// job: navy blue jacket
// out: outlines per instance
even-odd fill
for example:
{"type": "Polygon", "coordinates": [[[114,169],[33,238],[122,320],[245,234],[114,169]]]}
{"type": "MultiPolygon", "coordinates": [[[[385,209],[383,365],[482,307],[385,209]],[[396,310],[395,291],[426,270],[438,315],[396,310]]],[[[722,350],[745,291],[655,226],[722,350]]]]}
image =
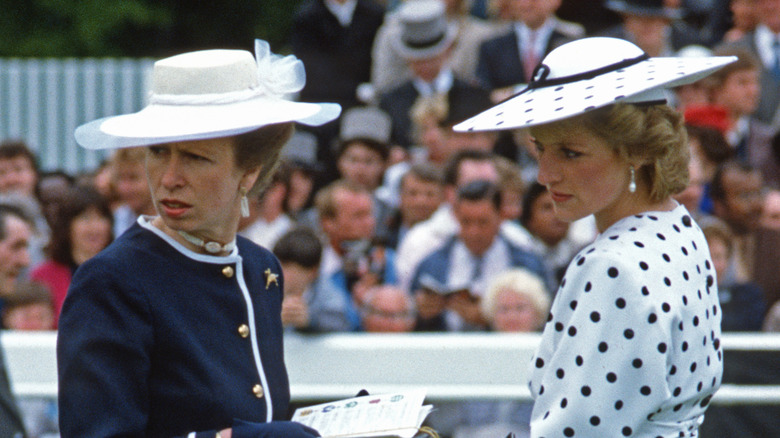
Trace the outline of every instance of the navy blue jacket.
{"type": "Polygon", "coordinates": [[[289,401],[289,384],[284,363],[281,320],[282,282],[280,264],[270,252],[241,237],[237,238],[237,249],[224,258],[193,253],[156,229],[147,229],[137,223],[101,253],[82,265],[76,272],[63,307],[58,334],[59,408],[62,437],[173,437],[200,430],[199,436],[214,436],[214,431],[233,425],[234,419],[260,423],[286,418],[289,401]]]}

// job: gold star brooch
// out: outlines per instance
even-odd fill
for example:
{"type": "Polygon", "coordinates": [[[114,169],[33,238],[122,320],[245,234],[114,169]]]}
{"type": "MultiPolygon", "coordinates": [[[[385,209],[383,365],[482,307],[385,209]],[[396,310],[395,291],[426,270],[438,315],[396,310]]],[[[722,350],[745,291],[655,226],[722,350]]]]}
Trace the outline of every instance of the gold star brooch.
{"type": "Polygon", "coordinates": [[[268,290],[271,285],[271,284],[275,284],[276,286],[280,285],[278,283],[278,274],[271,272],[270,268],[265,270],[266,282],[266,290],[268,290]]]}

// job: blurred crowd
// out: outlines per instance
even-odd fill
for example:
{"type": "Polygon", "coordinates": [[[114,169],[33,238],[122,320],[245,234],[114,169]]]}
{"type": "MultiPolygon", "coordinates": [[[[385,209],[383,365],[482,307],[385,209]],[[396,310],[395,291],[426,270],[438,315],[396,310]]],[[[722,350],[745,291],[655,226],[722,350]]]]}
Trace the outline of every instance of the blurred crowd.
{"type": "MultiPolygon", "coordinates": [[[[685,115],[690,143],[690,185],[676,197],[697,219],[708,240],[718,282],[724,331],[780,331],[780,0],[635,0],[627,1],[495,0],[311,0],[303,2],[293,21],[290,45],[307,69],[307,82],[298,99],[303,101],[340,103],[344,109],[338,121],[313,130],[300,127],[283,152],[283,161],[267,190],[250,201],[250,215],[241,222],[239,234],[274,251],[283,266],[285,290],[282,318],[289,330],[305,333],[447,331],[531,332],[540,330],[568,262],[596,236],[592,218],[568,224],[555,219],[553,202],[545,187],[535,182],[535,147],[526,132],[457,133],[452,126],[517,92],[534,77],[536,65],[554,48],[573,39],[599,35],[629,39],[651,56],[735,56],[738,60],[704,80],[676,89],[666,100],[685,115]]],[[[120,149],[100,167],[78,175],[38,169],[34,145],[8,138],[0,146],[0,315],[4,330],[54,330],[74,270],[108,245],[141,215],[155,215],[144,171],[145,149],[120,149]]],[[[515,418],[527,405],[468,405],[452,436],[480,437],[480,425],[515,418]]],[[[34,437],[45,427],[46,406],[32,406],[40,421],[27,427],[34,437]]]]}

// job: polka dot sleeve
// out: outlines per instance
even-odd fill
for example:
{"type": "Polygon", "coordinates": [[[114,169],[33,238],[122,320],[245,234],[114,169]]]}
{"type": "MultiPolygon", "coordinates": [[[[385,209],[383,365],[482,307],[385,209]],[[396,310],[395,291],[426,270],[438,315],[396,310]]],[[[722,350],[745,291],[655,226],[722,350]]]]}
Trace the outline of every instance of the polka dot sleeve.
{"type": "Polygon", "coordinates": [[[532,364],[531,390],[536,398],[531,424],[533,437],[615,436],[632,436],[640,426],[671,393],[666,380],[671,321],[663,319],[663,304],[643,296],[642,276],[633,275],[627,261],[596,252],[578,257],[567,272],[565,282],[559,292],[542,339],[542,344],[532,364]]]}

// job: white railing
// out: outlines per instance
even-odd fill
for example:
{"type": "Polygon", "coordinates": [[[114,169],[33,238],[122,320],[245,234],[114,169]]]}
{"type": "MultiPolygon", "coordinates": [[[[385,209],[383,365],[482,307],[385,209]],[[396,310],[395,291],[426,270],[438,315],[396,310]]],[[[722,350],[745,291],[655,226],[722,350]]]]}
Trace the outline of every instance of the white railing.
{"type": "MultiPolygon", "coordinates": [[[[337,399],[355,395],[361,388],[373,393],[389,392],[424,387],[430,400],[506,399],[522,400],[531,398],[526,385],[525,371],[540,338],[534,334],[482,334],[413,334],[391,335],[341,334],[300,336],[290,334],[285,341],[285,359],[290,377],[292,397],[296,401],[337,399]]],[[[56,352],[56,333],[5,332],[0,335],[14,392],[20,397],[57,397],[56,352]]],[[[780,405],[780,385],[744,385],[724,384],[714,397],[713,403],[724,405],[767,404],[780,405]]],[[[729,351],[776,351],[780,356],[780,334],[754,334],[725,334],[721,340],[727,358],[729,351]]]]}

